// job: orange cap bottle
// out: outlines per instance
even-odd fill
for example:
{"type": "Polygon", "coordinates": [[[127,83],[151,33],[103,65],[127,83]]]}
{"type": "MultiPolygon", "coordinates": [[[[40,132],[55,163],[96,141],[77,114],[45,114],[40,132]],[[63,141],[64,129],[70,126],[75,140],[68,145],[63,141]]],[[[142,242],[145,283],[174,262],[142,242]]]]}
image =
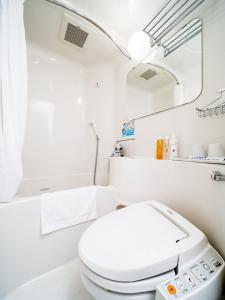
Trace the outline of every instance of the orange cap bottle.
{"type": "Polygon", "coordinates": [[[163,138],[161,137],[159,137],[156,142],[156,159],[162,160],[163,158],[164,142],[163,138]]]}

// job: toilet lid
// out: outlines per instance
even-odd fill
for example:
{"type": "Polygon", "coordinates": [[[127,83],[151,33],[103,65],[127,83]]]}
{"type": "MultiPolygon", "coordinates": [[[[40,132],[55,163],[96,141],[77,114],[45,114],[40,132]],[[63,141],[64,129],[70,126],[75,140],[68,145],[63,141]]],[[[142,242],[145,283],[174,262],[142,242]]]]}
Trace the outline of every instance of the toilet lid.
{"type": "Polygon", "coordinates": [[[79,245],[79,255],[84,264],[90,269],[101,276],[111,280],[128,282],[140,280],[161,274],[173,269],[177,266],[179,254],[179,248],[176,242],[187,237],[187,235],[148,203],[142,203],[129,206],[123,209],[114,212],[103,217],[98,220],[86,230],[81,239],[79,245]]]}

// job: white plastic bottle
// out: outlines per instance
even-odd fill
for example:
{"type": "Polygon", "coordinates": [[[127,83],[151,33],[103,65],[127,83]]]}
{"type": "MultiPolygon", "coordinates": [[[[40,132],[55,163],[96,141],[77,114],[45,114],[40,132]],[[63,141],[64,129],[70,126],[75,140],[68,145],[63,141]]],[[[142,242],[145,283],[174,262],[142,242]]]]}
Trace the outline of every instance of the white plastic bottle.
{"type": "Polygon", "coordinates": [[[170,139],[170,158],[177,158],[178,156],[178,141],[175,135],[172,135],[170,139]]]}
{"type": "Polygon", "coordinates": [[[164,159],[169,159],[170,157],[170,141],[169,136],[165,136],[164,139],[164,154],[163,152],[164,159]]]}

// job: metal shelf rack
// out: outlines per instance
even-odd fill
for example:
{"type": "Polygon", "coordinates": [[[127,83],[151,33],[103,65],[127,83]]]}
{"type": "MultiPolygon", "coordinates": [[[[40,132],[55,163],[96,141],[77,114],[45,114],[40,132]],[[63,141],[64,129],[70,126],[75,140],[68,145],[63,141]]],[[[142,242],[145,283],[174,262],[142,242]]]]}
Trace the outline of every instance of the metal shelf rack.
{"type": "Polygon", "coordinates": [[[193,21],[189,23],[184,26],[178,31],[167,39],[166,41],[162,43],[162,47],[164,48],[164,57],[168,56],[169,54],[173,52],[191,39],[198,35],[198,34],[202,32],[202,21],[199,19],[194,19],[193,21]]]}
{"type": "Polygon", "coordinates": [[[202,108],[201,109],[197,108],[196,109],[197,112],[199,117],[202,118],[204,118],[210,116],[225,114],[225,101],[216,106],[212,107],[210,107],[212,104],[218,101],[222,98],[224,91],[225,93],[225,88],[218,90],[217,93],[219,93],[219,96],[208,104],[202,108]]]}
{"type": "Polygon", "coordinates": [[[161,8],[153,17],[143,30],[146,33],[150,36],[151,46],[152,47],[156,45],[163,46],[162,39],[166,37],[178,24],[190,14],[199,6],[206,0],[167,0],[165,4],[161,8]]]}

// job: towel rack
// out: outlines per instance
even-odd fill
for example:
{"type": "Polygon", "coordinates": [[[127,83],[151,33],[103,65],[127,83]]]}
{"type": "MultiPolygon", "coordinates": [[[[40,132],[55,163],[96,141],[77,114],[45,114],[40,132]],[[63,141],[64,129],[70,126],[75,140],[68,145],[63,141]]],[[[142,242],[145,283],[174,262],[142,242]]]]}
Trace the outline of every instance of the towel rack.
{"type": "Polygon", "coordinates": [[[208,107],[222,98],[224,91],[225,93],[225,88],[222,89],[218,90],[217,93],[219,93],[219,96],[208,104],[202,108],[201,109],[197,108],[196,109],[197,112],[199,117],[201,118],[205,117],[204,118],[208,116],[212,116],[216,115],[225,114],[225,101],[216,106],[212,107],[208,107]]]}
{"type": "Polygon", "coordinates": [[[176,26],[199,6],[206,0],[168,0],[161,8],[153,17],[143,30],[143,31],[149,35],[151,44],[151,48],[157,44],[159,46],[163,46],[162,39],[167,36],[167,34],[173,30],[176,26]]]}
{"type": "Polygon", "coordinates": [[[171,53],[180,47],[188,41],[193,38],[197,35],[202,32],[202,23],[200,19],[196,19],[182,27],[181,29],[171,36],[164,42],[163,41],[162,46],[164,50],[164,57],[168,56],[171,53]]]}

